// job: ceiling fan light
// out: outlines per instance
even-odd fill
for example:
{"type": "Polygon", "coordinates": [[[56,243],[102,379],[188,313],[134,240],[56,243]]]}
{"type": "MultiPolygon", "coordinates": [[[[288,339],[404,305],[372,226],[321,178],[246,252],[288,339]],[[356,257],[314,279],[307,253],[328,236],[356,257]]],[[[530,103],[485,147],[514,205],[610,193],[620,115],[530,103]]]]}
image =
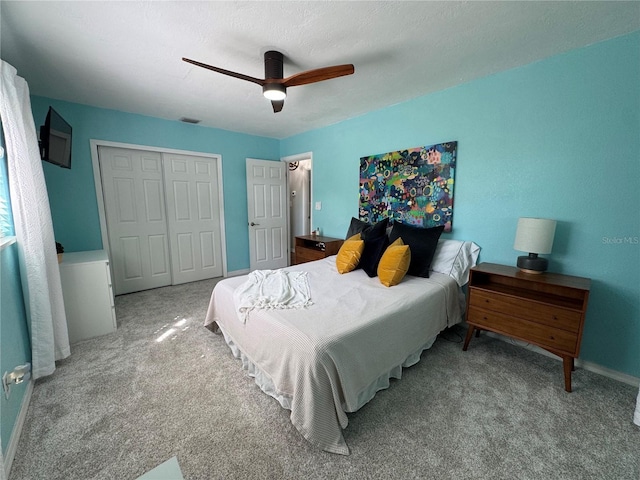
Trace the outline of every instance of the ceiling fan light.
{"type": "Polygon", "coordinates": [[[269,84],[265,84],[263,87],[263,95],[268,99],[274,101],[280,101],[285,99],[286,95],[286,88],[282,84],[276,83],[269,84]]]}

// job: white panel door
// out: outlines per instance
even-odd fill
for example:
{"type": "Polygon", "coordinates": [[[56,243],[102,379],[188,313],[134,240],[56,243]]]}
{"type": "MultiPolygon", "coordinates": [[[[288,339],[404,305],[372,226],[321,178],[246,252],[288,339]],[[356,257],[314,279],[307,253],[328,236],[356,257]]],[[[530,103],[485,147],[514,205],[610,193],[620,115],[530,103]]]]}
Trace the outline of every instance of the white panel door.
{"type": "Polygon", "coordinates": [[[273,269],[285,267],[289,265],[288,246],[288,220],[287,183],[286,172],[287,164],[284,162],[253,159],[246,159],[246,165],[250,258],[250,270],[256,270],[273,269]]]}
{"type": "Polygon", "coordinates": [[[161,155],[156,152],[100,146],[99,151],[99,158],[110,252],[114,276],[115,295],[170,285],[171,275],[169,259],[167,223],[165,213],[165,198],[161,155]]]}
{"type": "Polygon", "coordinates": [[[211,158],[163,153],[171,260],[173,279],[173,284],[177,284],[223,276],[218,179],[218,166],[219,158],[211,158]]]}

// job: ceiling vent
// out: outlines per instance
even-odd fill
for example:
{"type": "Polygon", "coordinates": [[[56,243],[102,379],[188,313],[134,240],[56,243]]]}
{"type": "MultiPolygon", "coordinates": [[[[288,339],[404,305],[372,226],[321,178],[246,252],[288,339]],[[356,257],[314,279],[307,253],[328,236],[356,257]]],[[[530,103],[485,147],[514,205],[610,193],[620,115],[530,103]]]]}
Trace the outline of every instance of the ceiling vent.
{"type": "Polygon", "coordinates": [[[181,122],[193,124],[197,124],[201,122],[201,120],[186,117],[182,117],[179,119],[181,122]]]}

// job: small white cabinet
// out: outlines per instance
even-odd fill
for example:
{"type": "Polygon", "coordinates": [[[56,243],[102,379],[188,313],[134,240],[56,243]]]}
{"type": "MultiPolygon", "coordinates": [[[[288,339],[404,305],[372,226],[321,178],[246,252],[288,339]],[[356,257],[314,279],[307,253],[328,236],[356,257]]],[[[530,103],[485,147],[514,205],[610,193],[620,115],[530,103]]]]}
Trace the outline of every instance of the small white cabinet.
{"type": "Polygon", "coordinates": [[[59,266],[70,344],[75,343],[79,341],[116,331],[116,319],[114,301],[108,255],[104,250],[65,253],[59,266]]]}

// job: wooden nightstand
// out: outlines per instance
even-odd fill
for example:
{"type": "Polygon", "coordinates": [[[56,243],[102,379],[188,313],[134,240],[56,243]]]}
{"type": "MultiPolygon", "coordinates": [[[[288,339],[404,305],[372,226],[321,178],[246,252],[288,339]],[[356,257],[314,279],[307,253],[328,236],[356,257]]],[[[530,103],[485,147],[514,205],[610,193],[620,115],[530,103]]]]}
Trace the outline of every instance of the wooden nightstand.
{"type": "Polygon", "coordinates": [[[342,239],[335,238],[316,235],[295,236],[295,264],[298,264],[321,259],[332,255],[336,255],[343,243],[342,239]]]}
{"type": "Polygon", "coordinates": [[[537,346],[559,356],[563,359],[565,390],[571,393],[571,373],[574,369],[574,359],[578,357],[589,295],[591,279],[551,273],[533,274],[522,273],[515,267],[487,263],[483,263],[471,269],[466,320],[469,326],[463,348],[466,352],[474,331],[487,330],[518,339],[537,346]]]}

